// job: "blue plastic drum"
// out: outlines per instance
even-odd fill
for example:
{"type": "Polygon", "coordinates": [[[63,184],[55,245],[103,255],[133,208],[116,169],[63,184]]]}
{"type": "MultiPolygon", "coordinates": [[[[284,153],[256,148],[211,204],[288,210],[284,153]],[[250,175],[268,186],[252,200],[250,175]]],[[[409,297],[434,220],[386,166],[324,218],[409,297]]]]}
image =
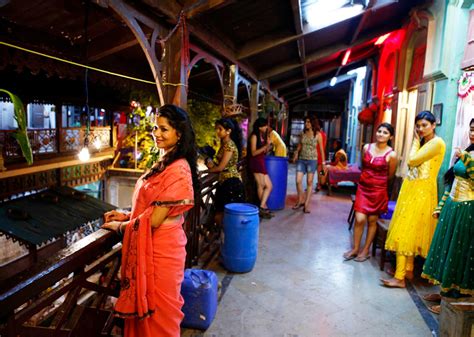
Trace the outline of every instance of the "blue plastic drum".
{"type": "Polygon", "coordinates": [[[265,156],[265,163],[268,174],[272,182],[273,188],[271,192],[267,201],[267,205],[270,210],[277,210],[284,209],[286,200],[287,190],[288,162],[288,158],[283,157],[265,156]]]}
{"type": "Polygon", "coordinates": [[[233,272],[248,272],[252,270],[256,261],[258,247],[259,225],[259,210],[255,205],[244,203],[230,203],[225,206],[223,224],[224,222],[224,238],[221,248],[221,252],[223,263],[226,269],[233,272]]]}

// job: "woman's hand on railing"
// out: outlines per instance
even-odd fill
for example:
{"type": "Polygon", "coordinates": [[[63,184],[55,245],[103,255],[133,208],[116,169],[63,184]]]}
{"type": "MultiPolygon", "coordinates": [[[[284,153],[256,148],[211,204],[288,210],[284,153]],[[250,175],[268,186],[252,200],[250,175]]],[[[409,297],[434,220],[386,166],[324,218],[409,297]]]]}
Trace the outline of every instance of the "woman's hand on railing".
{"type": "Polygon", "coordinates": [[[119,221],[109,221],[111,222],[107,222],[102,225],[101,228],[110,230],[116,232],[117,234],[121,234],[122,232],[122,228],[123,222],[119,221]]]}
{"type": "Polygon", "coordinates": [[[111,210],[113,211],[106,212],[104,215],[104,222],[107,223],[113,221],[126,221],[130,219],[130,215],[131,214],[122,212],[115,210],[111,210]]]}

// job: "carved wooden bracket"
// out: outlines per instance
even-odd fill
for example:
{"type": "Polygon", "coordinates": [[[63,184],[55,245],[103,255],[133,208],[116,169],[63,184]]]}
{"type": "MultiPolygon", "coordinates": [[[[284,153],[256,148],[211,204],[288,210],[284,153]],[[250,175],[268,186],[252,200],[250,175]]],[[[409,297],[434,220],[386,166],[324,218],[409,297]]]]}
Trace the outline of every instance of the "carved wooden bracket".
{"type": "Polygon", "coordinates": [[[156,84],[161,105],[165,104],[163,93],[163,82],[161,76],[161,64],[156,54],[156,43],[160,35],[164,35],[165,29],[156,23],[155,21],[139,12],[127,4],[122,0],[96,0],[96,3],[101,6],[106,8],[108,7],[114,10],[124,21],[134,34],[144,52],[152,71],[156,84]],[[153,31],[149,39],[143,30],[143,26],[151,29],[153,31]]]}

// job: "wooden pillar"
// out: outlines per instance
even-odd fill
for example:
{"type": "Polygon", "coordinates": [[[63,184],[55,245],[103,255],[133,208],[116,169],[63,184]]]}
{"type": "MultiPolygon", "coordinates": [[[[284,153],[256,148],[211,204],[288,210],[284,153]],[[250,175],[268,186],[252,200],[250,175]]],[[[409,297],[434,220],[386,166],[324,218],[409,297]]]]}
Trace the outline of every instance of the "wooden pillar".
{"type": "Polygon", "coordinates": [[[237,103],[238,85],[238,71],[239,73],[238,65],[233,64],[225,66],[224,75],[224,110],[225,106],[235,104],[237,103]]]}
{"type": "Polygon", "coordinates": [[[258,82],[253,84],[252,84],[251,88],[250,99],[250,112],[249,125],[253,125],[254,121],[258,118],[258,107],[259,99],[260,87],[260,83],[258,82]]]}
{"type": "Polygon", "coordinates": [[[176,31],[171,35],[164,45],[165,51],[165,56],[162,62],[163,68],[163,87],[165,103],[171,103],[186,109],[187,105],[187,86],[188,84],[187,67],[189,63],[189,34],[186,28],[185,19],[184,15],[181,15],[176,31]]]}

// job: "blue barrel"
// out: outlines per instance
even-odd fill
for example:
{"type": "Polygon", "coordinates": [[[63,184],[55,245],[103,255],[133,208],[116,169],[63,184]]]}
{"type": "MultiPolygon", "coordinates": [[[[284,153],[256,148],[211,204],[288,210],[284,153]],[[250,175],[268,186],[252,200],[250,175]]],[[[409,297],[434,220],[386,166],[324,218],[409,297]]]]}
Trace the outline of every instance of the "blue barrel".
{"type": "Polygon", "coordinates": [[[184,278],[181,288],[181,294],[183,297],[185,302],[182,310],[185,316],[181,324],[181,327],[205,330],[210,326],[215,316],[217,310],[218,294],[218,279],[215,273],[211,271],[196,269],[185,269],[184,278]]]}
{"type": "Polygon", "coordinates": [[[268,174],[272,182],[273,188],[271,192],[267,201],[267,205],[270,210],[277,210],[284,209],[286,200],[287,190],[288,162],[288,157],[265,156],[265,163],[268,174]]]}
{"type": "Polygon", "coordinates": [[[232,203],[225,205],[223,222],[224,226],[224,237],[221,248],[222,261],[226,269],[233,272],[248,272],[252,270],[256,261],[258,246],[259,224],[259,209],[255,205],[244,203],[232,203]]]}

